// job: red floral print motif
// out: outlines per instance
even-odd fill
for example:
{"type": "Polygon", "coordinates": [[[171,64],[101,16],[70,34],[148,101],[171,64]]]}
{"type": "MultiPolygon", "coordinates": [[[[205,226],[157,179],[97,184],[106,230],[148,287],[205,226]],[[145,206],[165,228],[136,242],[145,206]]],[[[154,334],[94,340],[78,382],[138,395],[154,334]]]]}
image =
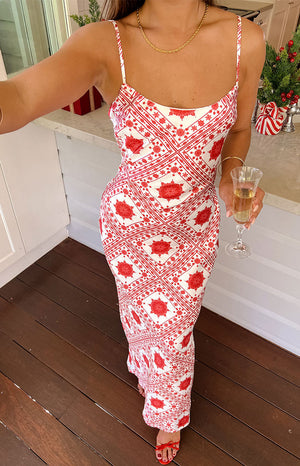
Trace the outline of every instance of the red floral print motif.
{"type": "Polygon", "coordinates": [[[149,361],[145,354],[143,354],[144,361],[145,361],[149,369],[150,366],[149,361]]]}
{"type": "Polygon", "coordinates": [[[212,105],[212,109],[215,110],[217,110],[219,106],[219,105],[220,104],[216,103],[212,105]]]}
{"type": "Polygon", "coordinates": [[[138,368],[140,368],[140,365],[136,358],[134,358],[134,360],[138,368]]]}
{"type": "Polygon", "coordinates": [[[125,317],[125,321],[129,328],[131,328],[130,322],[129,321],[127,317],[125,317]]]}
{"type": "Polygon", "coordinates": [[[210,152],[210,160],[216,160],[220,154],[222,149],[225,138],[222,138],[217,141],[215,141],[210,152]]]}
{"type": "Polygon", "coordinates": [[[186,347],[188,344],[190,340],[192,333],[192,331],[188,333],[183,339],[181,343],[182,348],[186,347]]]}
{"type": "Polygon", "coordinates": [[[122,217],[123,219],[127,218],[132,219],[133,215],[134,215],[133,211],[133,207],[129,205],[124,201],[121,201],[117,200],[115,204],[116,213],[122,217]]]}
{"type": "Polygon", "coordinates": [[[195,290],[201,287],[203,283],[204,279],[204,277],[203,272],[197,272],[195,273],[190,275],[188,281],[188,288],[191,289],[195,289],[195,290]]]}
{"type": "Polygon", "coordinates": [[[141,150],[143,146],[143,139],[139,139],[135,138],[132,136],[126,136],[125,144],[126,148],[130,149],[133,153],[140,153],[141,150]]]}
{"type": "Polygon", "coordinates": [[[164,316],[166,315],[168,311],[167,304],[163,301],[160,299],[156,299],[158,300],[152,300],[150,307],[151,307],[151,312],[157,315],[158,316],[164,316]]]}
{"type": "Polygon", "coordinates": [[[163,369],[165,366],[165,362],[163,358],[157,353],[155,353],[154,360],[155,364],[161,369],[163,369]]]}
{"type": "Polygon", "coordinates": [[[211,215],[211,208],[209,207],[207,207],[203,210],[198,212],[198,213],[195,219],[193,220],[195,221],[195,225],[202,225],[208,221],[211,215]]]}
{"type": "Polygon", "coordinates": [[[176,115],[174,116],[179,116],[182,121],[184,117],[189,116],[195,116],[195,112],[194,110],[174,109],[171,108],[169,114],[169,116],[176,115]]]}
{"type": "Polygon", "coordinates": [[[134,310],[133,312],[132,310],[132,314],[134,318],[138,324],[141,324],[141,320],[140,319],[134,310]]]}
{"type": "Polygon", "coordinates": [[[186,424],[189,420],[189,415],[187,415],[183,417],[179,420],[178,425],[179,428],[186,425],[186,424]]]}
{"type": "Polygon", "coordinates": [[[152,254],[156,254],[160,256],[160,255],[164,254],[168,254],[171,247],[171,243],[166,241],[160,240],[162,241],[152,241],[154,242],[150,245],[152,250],[152,254]]]}
{"type": "Polygon", "coordinates": [[[164,183],[163,181],[159,189],[159,197],[169,200],[174,199],[179,199],[181,194],[183,193],[183,184],[174,183],[173,179],[170,183],[164,183]]]}
{"type": "Polygon", "coordinates": [[[160,400],[156,398],[151,398],[150,402],[152,406],[154,406],[156,408],[163,408],[164,406],[164,401],[162,400],[160,400]]]}
{"type": "Polygon", "coordinates": [[[119,262],[117,266],[119,274],[122,275],[126,277],[132,277],[133,275],[133,267],[132,265],[127,263],[124,260],[123,262],[119,262]]]}
{"type": "Polygon", "coordinates": [[[179,386],[180,390],[186,390],[189,385],[190,385],[191,381],[191,377],[186,378],[184,381],[181,382],[179,386]]]}

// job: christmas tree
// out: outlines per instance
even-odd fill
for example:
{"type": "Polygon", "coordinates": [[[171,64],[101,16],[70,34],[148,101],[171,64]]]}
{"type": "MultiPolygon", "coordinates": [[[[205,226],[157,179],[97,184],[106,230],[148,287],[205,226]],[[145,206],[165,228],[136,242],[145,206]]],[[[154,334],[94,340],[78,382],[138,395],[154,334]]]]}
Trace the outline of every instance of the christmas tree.
{"type": "Polygon", "coordinates": [[[295,32],[293,38],[285,46],[280,48],[278,54],[270,44],[266,43],[266,57],[261,76],[262,83],[262,87],[258,89],[258,100],[263,104],[272,101],[276,103],[278,107],[284,106],[298,102],[300,91],[300,25],[295,32]]]}
{"type": "Polygon", "coordinates": [[[89,0],[89,12],[91,16],[86,15],[79,15],[79,16],[75,14],[69,16],[81,27],[92,22],[96,22],[100,20],[100,8],[98,3],[97,0],[89,0]]]}

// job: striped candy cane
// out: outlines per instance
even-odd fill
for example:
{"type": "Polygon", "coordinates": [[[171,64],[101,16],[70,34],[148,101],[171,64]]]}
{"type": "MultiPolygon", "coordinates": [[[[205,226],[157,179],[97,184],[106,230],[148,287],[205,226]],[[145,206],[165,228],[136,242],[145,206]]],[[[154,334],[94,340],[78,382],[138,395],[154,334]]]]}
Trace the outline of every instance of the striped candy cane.
{"type": "Polygon", "coordinates": [[[261,112],[257,119],[255,126],[256,130],[260,133],[266,135],[274,135],[280,132],[284,120],[284,116],[285,108],[281,107],[278,108],[275,102],[269,102],[261,107],[261,112]]]}

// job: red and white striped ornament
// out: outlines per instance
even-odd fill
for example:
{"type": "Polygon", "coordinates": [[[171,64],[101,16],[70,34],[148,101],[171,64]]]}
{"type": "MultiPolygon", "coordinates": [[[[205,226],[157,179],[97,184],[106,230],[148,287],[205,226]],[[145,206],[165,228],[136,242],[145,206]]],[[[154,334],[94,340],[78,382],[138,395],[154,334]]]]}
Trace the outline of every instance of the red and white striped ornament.
{"type": "Polygon", "coordinates": [[[286,109],[285,107],[277,107],[276,102],[270,102],[264,105],[261,105],[261,112],[258,117],[256,121],[255,127],[258,132],[265,135],[274,135],[280,132],[285,116],[284,114],[286,109]]]}

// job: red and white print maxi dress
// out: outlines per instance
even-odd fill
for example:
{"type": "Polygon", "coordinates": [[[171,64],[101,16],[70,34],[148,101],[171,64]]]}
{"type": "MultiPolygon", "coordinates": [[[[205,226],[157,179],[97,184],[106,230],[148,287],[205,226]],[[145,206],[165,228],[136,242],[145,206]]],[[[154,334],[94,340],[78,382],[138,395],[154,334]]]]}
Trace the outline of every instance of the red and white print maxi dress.
{"type": "Polygon", "coordinates": [[[115,29],[119,51],[123,82],[118,95],[110,107],[109,114],[112,121],[116,140],[120,148],[122,158],[117,174],[108,184],[101,198],[99,219],[101,236],[106,259],[114,276],[118,294],[120,317],[129,345],[127,364],[129,371],[137,376],[140,384],[145,389],[145,402],[142,414],[147,425],[169,432],[179,431],[190,423],[191,390],[193,382],[195,358],[193,328],[199,314],[205,287],[216,257],[218,242],[220,208],[214,185],[217,166],[224,141],[237,116],[237,102],[241,31],[241,17],[237,16],[237,55],[236,82],[233,88],[217,102],[205,107],[186,109],[171,108],[149,100],[126,83],[125,70],[121,42],[117,22],[111,20],[115,29]]]}

